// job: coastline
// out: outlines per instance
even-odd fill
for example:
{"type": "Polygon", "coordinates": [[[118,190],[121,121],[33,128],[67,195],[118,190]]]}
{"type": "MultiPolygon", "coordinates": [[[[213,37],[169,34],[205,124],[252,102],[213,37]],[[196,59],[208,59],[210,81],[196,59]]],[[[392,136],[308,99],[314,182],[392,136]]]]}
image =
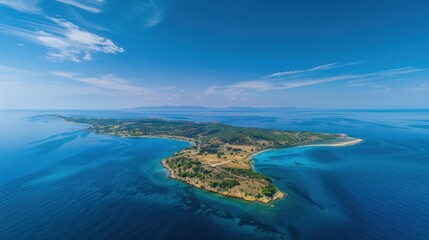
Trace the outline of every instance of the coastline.
{"type": "MultiPolygon", "coordinates": [[[[233,193],[226,191],[217,191],[213,189],[207,188],[201,185],[199,185],[187,179],[182,178],[178,176],[170,167],[166,162],[168,158],[161,160],[161,163],[168,172],[170,178],[178,180],[190,185],[200,190],[204,190],[213,193],[219,194],[224,196],[229,197],[240,199],[250,202],[259,202],[263,203],[268,204],[273,201],[281,199],[286,197],[287,193],[282,192],[281,190],[276,187],[277,191],[272,198],[262,198],[262,199],[233,193]]],[[[361,143],[363,139],[352,138],[353,140],[335,143],[317,144],[294,146],[295,147],[309,147],[307,146],[314,147],[324,146],[333,147],[342,147],[354,145],[361,143]]],[[[264,153],[264,152],[281,149],[286,149],[284,148],[269,148],[271,149],[266,149],[252,154],[247,157],[249,160],[249,165],[252,171],[258,173],[254,168],[253,164],[253,160],[254,156],[264,153]]],[[[169,139],[175,139],[173,138],[166,138],[169,139]]]]}
{"type": "MultiPolygon", "coordinates": [[[[241,194],[237,194],[227,191],[217,191],[213,189],[207,188],[201,185],[198,185],[191,181],[178,177],[174,171],[170,168],[166,162],[166,159],[162,159],[161,163],[168,172],[168,177],[172,179],[175,179],[190,185],[200,190],[204,190],[208,192],[218,194],[223,196],[228,197],[239,199],[250,202],[260,202],[266,204],[267,204],[273,201],[281,199],[287,196],[287,194],[279,190],[274,194],[272,198],[258,198],[250,196],[246,196],[241,194]]],[[[253,167],[252,170],[254,171],[253,167]]]]}
{"type": "MultiPolygon", "coordinates": [[[[355,145],[360,143],[364,141],[363,139],[355,138],[352,139],[354,140],[349,141],[334,143],[327,143],[313,144],[294,146],[289,147],[287,148],[302,147],[343,147],[355,145]]],[[[253,165],[253,158],[258,155],[268,151],[272,151],[282,149],[288,149],[286,148],[269,148],[271,149],[266,149],[252,154],[252,155],[249,156],[252,170],[254,170],[253,165]]]]}
{"type": "Polygon", "coordinates": [[[254,156],[272,150],[296,147],[317,146],[326,146],[337,147],[348,146],[360,143],[362,139],[353,138],[343,134],[330,134],[302,132],[292,134],[286,131],[242,128],[214,123],[208,123],[204,125],[195,125],[195,123],[174,122],[155,119],[129,122],[122,120],[96,119],[75,119],[78,121],[69,121],[69,117],[54,116],[68,123],[88,124],[90,126],[87,130],[99,134],[103,134],[128,138],[154,138],[181,141],[185,141],[191,145],[182,149],[160,162],[168,172],[170,178],[179,180],[199,189],[229,197],[236,198],[251,202],[257,201],[267,204],[273,201],[284,198],[287,194],[278,189],[269,177],[254,170],[253,163],[254,156]],[[238,136],[240,140],[229,141],[231,136],[238,136]],[[330,135],[335,137],[324,138],[319,135],[330,135]],[[254,135],[266,137],[264,138],[253,138],[254,135]],[[205,135],[199,133],[203,128],[205,135]],[[238,143],[233,141],[243,141],[238,143]]]}
{"type": "Polygon", "coordinates": [[[357,138],[349,141],[333,143],[328,143],[312,144],[299,146],[299,147],[312,146],[318,146],[335,147],[343,147],[355,145],[360,143],[363,142],[363,139],[359,139],[357,138]]]}
{"type": "Polygon", "coordinates": [[[163,136],[154,136],[148,135],[146,136],[120,136],[120,137],[137,138],[145,138],[162,139],[171,140],[187,142],[191,144],[191,146],[195,146],[197,144],[192,139],[184,138],[175,137],[163,136]]]}

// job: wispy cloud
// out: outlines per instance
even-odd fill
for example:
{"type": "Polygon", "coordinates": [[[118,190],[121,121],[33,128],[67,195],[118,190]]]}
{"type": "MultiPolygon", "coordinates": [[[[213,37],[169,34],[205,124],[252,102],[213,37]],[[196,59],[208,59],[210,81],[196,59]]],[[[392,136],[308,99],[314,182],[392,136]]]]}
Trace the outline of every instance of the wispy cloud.
{"type": "Polygon", "coordinates": [[[101,4],[104,3],[104,0],[87,1],[71,0],[57,0],[55,1],[70,5],[71,6],[79,8],[89,12],[95,13],[99,13],[102,11],[100,7],[101,4]]]}
{"type": "Polygon", "coordinates": [[[163,11],[153,0],[149,0],[149,9],[151,9],[151,13],[147,19],[145,25],[145,27],[149,28],[154,26],[160,23],[163,17],[163,11]]]}
{"type": "Polygon", "coordinates": [[[40,45],[47,47],[47,59],[53,61],[73,61],[75,62],[88,61],[93,59],[92,54],[97,53],[114,54],[124,52],[124,49],[114,44],[112,40],[82,29],[78,26],[64,19],[60,18],[46,17],[53,24],[38,24],[34,30],[25,29],[4,25],[0,25],[0,32],[16,36],[26,40],[31,41],[40,45]]]}
{"type": "MultiPolygon", "coordinates": [[[[39,14],[43,13],[41,9],[37,6],[40,0],[0,0],[0,5],[8,6],[9,7],[21,12],[37,13],[39,14]]],[[[99,13],[102,11],[100,7],[104,2],[104,0],[94,0],[90,1],[86,0],[56,0],[56,1],[75,7],[94,13],[99,13]]]]}
{"type": "Polygon", "coordinates": [[[308,73],[326,70],[332,69],[345,67],[355,65],[362,63],[363,62],[350,62],[352,63],[347,63],[343,64],[333,63],[325,64],[302,70],[293,70],[278,72],[266,75],[267,76],[263,76],[259,79],[281,78],[287,76],[300,74],[304,73],[308,73]]]}
{"type": "Polygon", "coordinates": [[[324,70],[333,68],[338,67],[340,67],[336,65],[338,64],[333,63],[327,64],[317,66],[309,69],[303,70],[294,70],[278,72],[274,73],[261,77],[261,79],[276,78],[291,75],[302,73],[310,72],[315,71],[324,70]]]}
{"type": "Polygon", "coordinates": [[[9,7],[21,12],[37,13],[41,13],[42,12],[40,8],[37,6],[38,0],[0,0],[0,5],[8,6],[9,7]]]}
{"type": "Polygon", "coordinates": [[[382,82],[387,82],[400,81],[404,79],[397,77],[402,76],[406,76],[409,74],[415,73],[423,71],[428,70],[427,68],[405,67],[402,68],[396,68],[383,71],[379,72],[364,74],[360,74],[358,78],[348,81],[347,86],[354,87],[373,86],[371,87],[379,88],[382,82]]]}
{"type": "Polygon", "coordinates": [[[0,81],[15,81],[29,78],[33,78],[38,75],[40,75],[39,73],[33,72],[26,69],[15,67],[4,65],[0,65],[0,81]]]}
{"type": "MultiPolygon", "coordinates": [[[[151,88],[137,84],[112,74],[90,75],[82,73],[62,71],[52,72],[46,72],[38,68],[34,69],[27,69],[20,66],[14,66],[0,65],[0,108],[65,108],[69,107],[76,108],[104,108],[125,107],[146,105],[152,100],[158,104],[162,103],[175,102],[181,97],[177,94],[173,94],[176,88],[169,86],[165,87],[151,88]]],[[[185,97],[188,99],[189,95],[185,97]]]]}
{"type": "Polygon", "coordinates": [[[262,77],[256,80],[239,82],[225,86],[212,86],[206,89],[205,94],[208,95],[220,94],[228,96],[236,96],[246,94],[250,92],[261,92],[296,88],[338,81],[346,81],[350,87],[367,86],[372,85],[372,87],[380,87],[379,81],[391,81],[398,80],[398,77],[428,69],[410,67],[398,68],[360,74],[343,72],[327,75],[319,75],[318,71],[321,71],[344,66],[350,66],[350,64],[326,64],[304,70],[299,70],[273,73],[262,77]],[[306,73],[311,73],[311,75],[300,75],[305,72],[306,73]]]}
{"type": "Polygon", "coordinates": [[[143,102],[145,97],[154,96],[158,96],[157,92],[147,91],[141,87],[133,86],[126,81],[118,78],[112,75],[108,75],[96,77],[87,77],[81,74],[75,73],[66,73],[55,75],[41,71],[41,69],[35,70],[9,66],[0,65],[0,108],[65,108],[69,107],[74,108],[83,108],[118,107],[133,106],[133,104],[143,102]],[[62,79],[67,76],[69,80],[62,79]],[[82,82],[78,85],[74,82],[82,82]]]}
{"type": "Polygon", "coordinates": [[[93,87],[100,88],[106,90],[121,92],[127,92],[132,94],[136,94],[140,95],[144,92],[148,92],[149,89],[137,86],[131,84],[127,81],[123,79],[119,78],[112,74],[107,74],[99,76],[93,77],[86,77],[79,73],[71,72],[53,72],[50,74],[57,76],[68,79],[83,83],[93,87]]]}
{"type": "Polygon", "coordinates": [[[153,0],[142,0],[130,6],[131,11],[122,21],[126,24],[132,21],[134,25],[137,24],[139,28],[147,29],[155,26],[159,24],[162,20],[164,16],[164,7],[157,2],[153,0]]]}
{"type": "Polygon", "coordinates": [[[146,20],[145,27],[148,28],[152,27],[160,23],[162,19],[163,15],[163,12],[158,10],[155,10],[150,17],[146,20]]]}

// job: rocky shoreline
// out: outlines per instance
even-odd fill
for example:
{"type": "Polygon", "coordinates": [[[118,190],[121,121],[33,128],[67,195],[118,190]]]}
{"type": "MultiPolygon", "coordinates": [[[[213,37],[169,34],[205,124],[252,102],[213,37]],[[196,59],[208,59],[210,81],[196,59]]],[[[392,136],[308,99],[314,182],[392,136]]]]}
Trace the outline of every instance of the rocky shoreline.
{"type": "Polygon", "coordinates": [[[166,162],[165,158],[163,161],[162,159],[162,165],[168,170],[170,178],[179,180],[195,187],[195,188],[222,195],[227,197],[231,197],[251,202],[260,202],[268,204],[269,203],[276,200],[281,199],[287,196],[288,195],[284,193],[279,190],[271,197],[256,198],[255,196],[246,196],[245,193],[226,191],[217,191],[217,189],[210,188],[206,188],[203,184],[198,184],[190,179],[180,177],[170,168],[166,162]]]}

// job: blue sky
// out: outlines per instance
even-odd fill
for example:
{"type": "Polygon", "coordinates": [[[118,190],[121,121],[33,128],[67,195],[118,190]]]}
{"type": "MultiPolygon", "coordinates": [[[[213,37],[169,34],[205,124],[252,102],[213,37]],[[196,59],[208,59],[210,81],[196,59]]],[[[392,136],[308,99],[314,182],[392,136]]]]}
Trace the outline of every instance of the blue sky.
{"type": "Polygon", "coordinates": [[[259,1],[141,0],[120,1],[110,0],[0,0],[0,109],[35,108],[41,109],[58,108],[114,108],[165,105],[193,105],[213,107],[243,106],[270,107],[354,108],[429,108],[429,3],[425,1],[285,1],[273,0],[259,1]]]}

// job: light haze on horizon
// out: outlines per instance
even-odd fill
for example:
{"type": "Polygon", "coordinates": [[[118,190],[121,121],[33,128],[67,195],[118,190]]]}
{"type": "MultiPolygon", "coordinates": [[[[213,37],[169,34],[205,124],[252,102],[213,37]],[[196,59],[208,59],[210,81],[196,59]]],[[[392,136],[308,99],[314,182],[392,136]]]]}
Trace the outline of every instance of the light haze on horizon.
{"type": "Polygon", "coordinates": [[[185,105],[215,107],[241,106],[248,107],[361,108],[429,108],[429,1],[264,1],[132,0],[128,1],[96,0],[0,0],[0,109],[70,109],[123,108],[144,106],[185,105]]]}

